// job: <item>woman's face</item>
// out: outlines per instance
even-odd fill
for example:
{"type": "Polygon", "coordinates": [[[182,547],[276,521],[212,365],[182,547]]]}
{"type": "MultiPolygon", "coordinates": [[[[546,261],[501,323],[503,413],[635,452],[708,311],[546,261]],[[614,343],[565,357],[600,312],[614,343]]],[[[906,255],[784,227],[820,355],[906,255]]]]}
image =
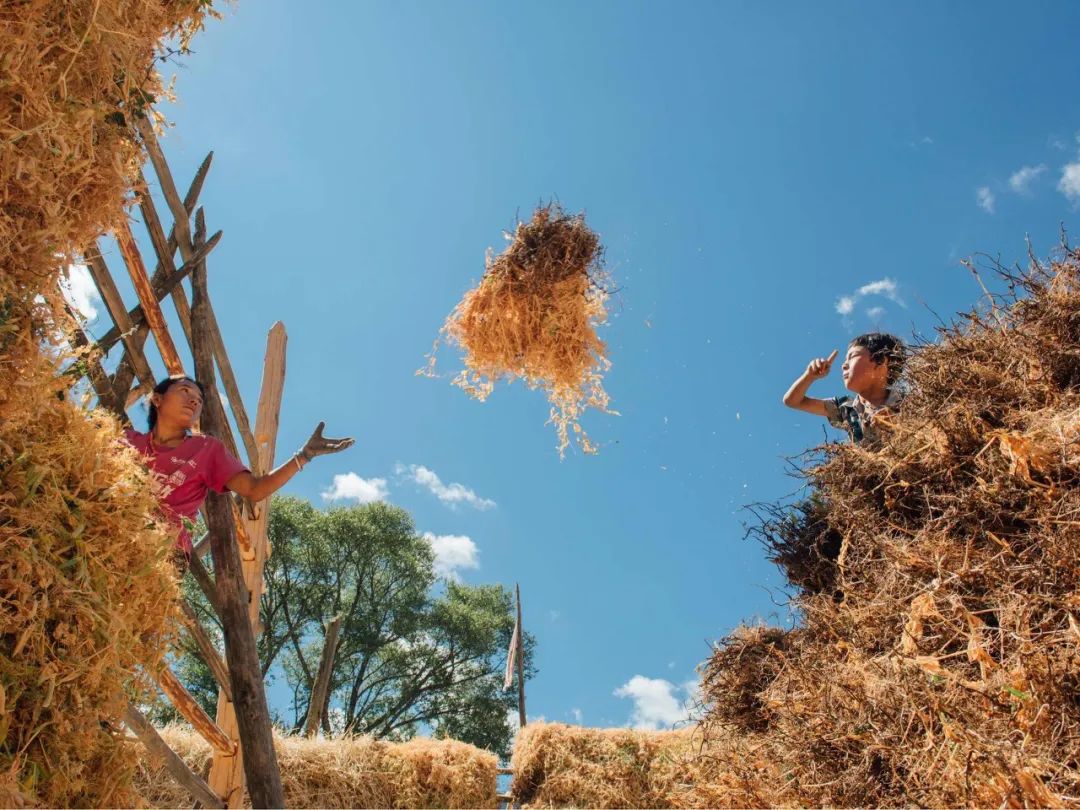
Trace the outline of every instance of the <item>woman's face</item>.
{"type": "Polygon", "coordinates": [[[186,429],[192,428],[198,421],[203,403],[202,395],[197,385],[187,380],[182,380],[171,385],[163,395],[156,395],[155,404],[157,408],[159,422],[186,429]]]}
{"type": "Polygon", "coordinates": [[[878,363],[873,360],[868,349],[862,346],[853,345],[849,348],[842,367],[843,378],[846,388],[857,394],[871,392],[887,383],[888,367],[887,362],[878,363]]]}

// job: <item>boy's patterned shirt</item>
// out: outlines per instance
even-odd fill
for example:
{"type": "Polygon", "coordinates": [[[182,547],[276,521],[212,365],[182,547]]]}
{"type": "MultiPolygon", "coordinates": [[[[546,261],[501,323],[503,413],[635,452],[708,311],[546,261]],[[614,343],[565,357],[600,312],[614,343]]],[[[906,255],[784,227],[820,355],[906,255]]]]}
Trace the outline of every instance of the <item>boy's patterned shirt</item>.
{"type": "Polygon", "coordinates": [[[825,400],[826,417],[833,426],[848,432],[853,443],[874,442],[880,440],[880,434],[872,424],[873,417],[882,410],[888,409],[894,411],[898,409],[902,399],[902,394],[898,387],[890,390],[889,396],[883,406],[876,407],[858,395],[854,396],[846,395],[825,400]]]}

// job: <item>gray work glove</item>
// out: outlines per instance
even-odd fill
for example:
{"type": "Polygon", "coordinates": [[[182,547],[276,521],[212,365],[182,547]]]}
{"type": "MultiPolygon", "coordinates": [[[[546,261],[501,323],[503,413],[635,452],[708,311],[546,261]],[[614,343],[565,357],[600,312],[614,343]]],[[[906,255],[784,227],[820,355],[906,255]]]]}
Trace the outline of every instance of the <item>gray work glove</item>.
{"type": "Polygon", "coordinates": [[[352,446],[355,442],[354,438],[332,439],[324,438],[322,434],[325,426],[325,422],[320,422],[315,430],[304,446],[297,454],[307,463],[317,456],[340,452],[352,446]]]}

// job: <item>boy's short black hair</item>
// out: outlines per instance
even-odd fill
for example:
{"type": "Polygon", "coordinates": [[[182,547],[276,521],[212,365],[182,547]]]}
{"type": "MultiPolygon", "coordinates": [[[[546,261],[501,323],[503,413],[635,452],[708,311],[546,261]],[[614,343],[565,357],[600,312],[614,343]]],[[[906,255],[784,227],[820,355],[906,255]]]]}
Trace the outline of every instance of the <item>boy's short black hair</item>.
{"type": "MultiPolygon", "coordinates": [[[[185,381],[190,382],[197,386],[204,399],[206,394],[204,386],[200,382],[193,378],[185,375],[175,375],[164,379],[157,384],[152,393],[162,395],[173,385],[179,382],[185,381]]],[[[152,431],[156,424],[157,420],[157,409],[155,404],[151,401],[149,404],[148,423],[148,428],[152,431]]]]}
{"type": "Polygon", "coordinates": [[[888,381],[890,386],[898,380],[903,370],[907,357],[907,348],[901,339],[888,333],[873,332],[859,335],[850,342],[849,346],[859,346],[867,349],[871,359],[876,363],[888,362],[888,381]]]}

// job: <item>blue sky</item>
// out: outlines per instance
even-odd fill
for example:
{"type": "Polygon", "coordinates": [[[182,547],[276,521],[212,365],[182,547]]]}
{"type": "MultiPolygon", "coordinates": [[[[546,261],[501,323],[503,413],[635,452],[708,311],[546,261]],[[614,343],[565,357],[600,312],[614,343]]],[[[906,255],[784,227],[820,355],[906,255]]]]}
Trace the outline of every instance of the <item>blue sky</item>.
{"type": "MultiPolygon", "coordinates": [[[[874,326],[908,336],[973,303],[980,291],[958,260],[979,251],[1022,260],[1027,234],[1041,255],[1056,244],[1059,223],[1075,226],[1080,195],[1080,111],[1070,92],[1080,64],[1074,38],[1080,9],[1069,3],[705,3],[289,2],[238,2],[200,36],[180,68],[164,147],[183,188],[208,149],[216,156],[203,198],[210,228],[226,231],[210,262],[211,294],[249,409],[256,403],[266,331],[278,318],[287,324],[290,351],[278,457],[298,447],[321,418],[329,435],[354,435],[356,448],[312,465],[286,490],[320,503],[338,475],[354,496],[382,495],[409,510],[467,582],[521,582],[527,627],[538,636],[539,674],[529,687],[529,715],[592,725],[661,725],[675,720],[709,644],[743,620],[787,621],[779,576],[743,535],[744,505],[789,494],[784,459],[823,438],[823,424],[781,406],[780,395],[809,362],[874,326]],[[620,292],[603,331],[613,364],[606,383],[620,416],[590,415],[584,424],[602,452],[559,460],[543,396],[514,385],[478,404],[444,379],[415,377],[447,313],[482,273],[485,248],[503,248],[502,230],[554,195],[600,233],[620,292]]],[[[815,393],[841,393],[838,378],[816,385],[815,393]]],[[[455,352],[442,350],[440,368],[456,370],[455,352]]]]}

